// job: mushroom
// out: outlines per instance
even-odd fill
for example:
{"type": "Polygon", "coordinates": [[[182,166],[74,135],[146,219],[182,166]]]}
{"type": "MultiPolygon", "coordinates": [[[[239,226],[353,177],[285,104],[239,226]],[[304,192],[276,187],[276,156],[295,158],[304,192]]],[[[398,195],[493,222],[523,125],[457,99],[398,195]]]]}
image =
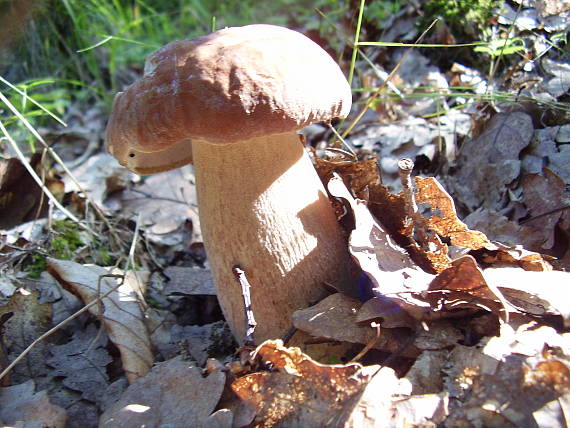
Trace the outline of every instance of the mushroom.
{"type": "Polygon", "coordinates": [[[154,172],[176,167],[193,160],[195,171],[201,229],[221,308],[236,338],[242,342],[246,329],[244,302],[241,287],[231,270],[237,265],[244,270],[250,285],[252,308],[257,324],[255,339],[259,341],[283,336],[292,327],[291,314],[323,296],[325,282],[345,292],[352,286],[352,262],[334,211],[297,131],[312,123],[347,116],[351,105],[351,90],[339,67],[323,49],[300,33],[281,27],[269,25],[251,25],[223,29],[197,39],[171,42],[147,58],[144,76],[116,97],[106,136],[108,149],[124,166],[140,173],[154,172]]]}

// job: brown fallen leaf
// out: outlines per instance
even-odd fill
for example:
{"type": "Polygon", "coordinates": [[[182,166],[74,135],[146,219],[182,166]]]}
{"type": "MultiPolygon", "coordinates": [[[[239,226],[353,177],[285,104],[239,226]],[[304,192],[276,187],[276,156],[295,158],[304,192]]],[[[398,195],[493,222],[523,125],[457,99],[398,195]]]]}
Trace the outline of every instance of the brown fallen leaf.
{"type": "Polygon", "coordinates": [[[256,349],[255,354],[271,371],[259,372],[243,376],[232,383],[231,388],[241,399],[254,406],[257,414],[251,426],[256,427],[289,426],[307,427],[318,426],[329,426],[342,411],[349,400],[362,390],[369,377],[370,370],[365,371],[360,364],[336,365],[324,365],[316,362],[296,348],[285,348],[281,341],[266,341],[256,349]]]}
{"type": "MultiPolygon", "coordinates": [[[[376,339],[376,331],[368,325],[356,323],[361,304],[359,301],[341,293],[335,293],[311,307],[293,312],[293,322],[295,327],[310,334],[314,337],[326,338],[342,342],[358,343],[366,345],[376,339]]],[[[381,328],[380,335],[374,343],[374,348],[393,353],[399,351],[403,357],[416,357],[420,352],[412,345],[404,347],[412,337],[412,330],[403,326],[399,326],[403,328],[381,328]]],[[[398,306],[399,312],[405,312],[398,306]]]]}
{"type": "Polygon", "coordinates": [[[570,286],[570,273],[558,271],[534,272],[515,267],[492,267],[484,270],[483,275],[487,283],[499,289],[511,305],[523,313],[539,316],[547,316],[552,315],[561,317],[564,325],[570,328],[570,301],[566,296],[570,286]]]}
{"type": "Polygon", "coordinates": [[[176,427],[208,427],[205,423],[217,405],[225,385],[225,374],[220,371],[214,371],[206,377],[202,377],[202,370],[196,367],[191,363],[183,361],[180,356],[157,365],[145,376],[138,379],[130,385],[117,402],[102,414],[100,419],[99,428],[128,428],[169,426],[176,427]]]}
{"type": "Polygon", "coordinates": [[[555,243],[555,237],[556,227],[558,223],[566,230],[570,229],[570,210],[560,211],[559,209],[567,205],[565,199],[568,184],[548,168],[544,168],[542,175],[538,174],[527,174],[522,177],[523,197],[523,202],[528,209],[531,217],[537,217],[535,221],[532,219],[524,224],[539,229],[543,232],[543,240],[542,247],[545,249],[551,249],[555,243]],[[541,215],[553,210],[551,214],[544,216],[541,215]]]}
{"type": "Polygon", "coordinates": [[[373,283],[373,287],[378,289],[381,293],[395,299],[400,298],[402,293],[409,293],[422,291],[426,289],[433,276],[419,269],[404,250],[396,244],[389,234],[378,221],[373,218],[364,201],[358,199],[354,199],[340,178],[336,176],[329,181],[328,188],[330,193],[335,197],[344,199],[349,204],[355,218],[355,229],[351,232],[349,240],[349,250],[357,262],[373,283]]]}
{"type": "Polygon", "coordinates": [[[429,426],[443,422],[448,413],[448,395],[444,393],[411,396],[412,384],[406,379],[399,379],[391,368],[384,367],[374,375],[356,401],[343,415],[340,423],[336,424],[335,427],[350,428],[410,427],[429,426]]]}
{"type": "Polygon", "coordinates": [[[476,138],[468,141],[463,145],[458,161],[457,172],[449,181],[453,188],[452,192],[461,203],[471,211],[481,206],[498,211],[502,208],[503,200],[508,191],[508,186],[519,176],[521,167],[520,152],[530,143],[534,130],[531,117],[520,110],[497,114],[488,121],[482,133],[476,138]]]}
{"type": "Polygon", "coordinates": [[[431,177],[425,178],[415,177],[415,182],[417,189],[416,202],[429,205],[431,215],[425,218],[427,227],[442,237],[449,238],[452,245],[460,246],[471,249],[476,249],[485,248],[494,249],[495,247],[484,234],[478,231],[469,229],[466,224],[459,220],[456,213],[455,204],[452,198],[435,178],[431,177]]]}
{"type": "MultiPolygon", "coordinates": [[[[45,217],[48,211],[48,199],[19,159],[14,158],[0,160],[0,229],[9,229],[22,223],[40,218],[45,217]]],[[[46,185],[54,195],[63,196],[64,191],[63,182],[48,176],[46,179],[46,185]]],[[[39,152],[30,159],[30,164],[34,169],[39,170],[41,166],[41,160],[42,156],[39,152]]]]}
{"type": "Polygon", "coordinates": [[[64,428],[66,425],[67,417],[65,409],[51,403],[50,402],[46,391],[35,392],[35,386],[34,381],[30,380],[24,383],[7,387],[0,388],[0,420],[4,425],[15,426],[35,426],[57,428],[64,428]]]}
{"type": "Polygon", "coordinates": [[[552,327],[539,326],[532,322],[516,326],[502,325],[500,336],[486,339],[477,347],[457,346],[451,353],[441,369],[445,374],[445,388],[454,399],[450,408],[450,416],[445,422],[445,427],[462,426],[472,426],[475,422],[484,426],[527,427],[545,426],[552,427],[568,426],[563,422],[567,416],[567,405],[570,394],[570,367],[568,334],[558,334],[552,327]],[[540,422],[553,421],[545,424],[540,422]]]}
{"type": "Polygon", "coordinates": [[[122,274],[119,270],[110,271],[98,266],[84,266],[74,262],[48,258],[48,272],[56,278],[64,288],[80,297],[85,304],[89,304],[100,296],[109,293],[101,302],[90,307],[89,312],[99,318],[107,331],[110,339],[119,349],[124,370],[130,383],[146,374],[151,368],[153,361],[153,357],[141,307],[144,301],[141,297],[141,291],[148,278],[148,272],[138,272],[130,271],[125,274],[123,283],[118,285],[118,277],[109,277],[110,274],[117,276],[122,274]]]}
{"type": "Polygon", "coordinates": [[[498,288],[486,281],[474,258],[470,256],[464,256],[452,262],[452,266],[436,276],[429,286],[429,291],[426,295],[426,300],[430,302],[433,311],[443,310],[448,311],[454,311],[460,309],[483,309],[496,314],[501,314],[506,322],[508,318],[508,305],[498,288]]]}

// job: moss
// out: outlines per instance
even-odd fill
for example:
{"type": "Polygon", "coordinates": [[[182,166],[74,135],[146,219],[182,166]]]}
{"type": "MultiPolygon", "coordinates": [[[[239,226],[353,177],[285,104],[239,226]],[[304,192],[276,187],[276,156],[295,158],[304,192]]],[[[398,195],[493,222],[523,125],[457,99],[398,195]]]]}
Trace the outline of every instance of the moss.
{"type": "Polygon", "coordinates": [[[427,28],[435,18],[441,18],[450,28],[453,34],[467,34],[471,36],[476,36],[487,24],[489,19],[492,15],[493,9],[499,5],[499,0],[429,0],[424,7],[425,16],[420,23],[421,28],[427,28]]]}
{"type": "MultiPolygon", "coordinates": [[[[78,225],[69,220],[55,220],[52,225],[53,235],[48,243],[47,247],[44,251],[50,256],[58,259],[69,260],[73,259],[76,251],[85,245],[81,237],[78,225]]],[[[38,279],[42,271],[46,270],[47,264],[45,255],[36,253],[31,256],[31,260],[26,269],[31,278],[38,279]]]]}

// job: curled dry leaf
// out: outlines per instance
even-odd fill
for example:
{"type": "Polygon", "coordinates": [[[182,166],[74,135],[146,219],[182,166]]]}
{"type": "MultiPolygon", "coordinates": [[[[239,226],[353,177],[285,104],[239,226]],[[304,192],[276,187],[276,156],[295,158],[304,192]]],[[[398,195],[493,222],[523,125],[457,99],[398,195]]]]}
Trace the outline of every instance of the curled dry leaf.
{"type": "Polygon", "coordinates": [[[413,318],[421,320],[435,319],[449,316],[459,309],[479,309],[483,308],[493,311],[500,311],[504,304],[499,291],[489,289],[472,258],[458,260],[447,269],[437,276],[426,273],[413,263],[406,252],[394,243],[390,236],[372,216],[363,201],[354,199],[339,178],[333,177],[329,183],[329,190],[333,196],[345,199],[352,209],[355,219],[355,228],[349,237],[349,249],[354,258],[373,283],[373,291],[379,296],[389,299],[407,311],[413,318]],[[472,285],[466,287],[463,283],[463,279],[468,279],[472,285]],[[459,275],[457,281],[454,275],[459,275]]]}
{"type": "Polygon", "coordinates": [[[37,426],[55,428],[65,428],[67,417],[65,409],[51,403],[50,402],[46,391],[34,392],[35,388],[34,381],[30,380],[24,383],[3,388],[0,388],[0,420],[3,424],[11,426],[37,426]]]}
{"type": "Polygon", "coordinates": [[[296,348],[285,348],[281,341],[266,341],[257,348],[255,353],[265,365],[273,369],[270,371],[253,373],[240,378],[232,383],[231,388],[240,398],[255,407],[257,415],[251,426],[259,427],[284,426],[330,426],[343,410],[345,405],[349,405],[349,400],[361,391],[369,378],[360,364],[336,365],[324,365],[316,362],[296,348]]]}
{"type": "Polygon", "coordinates": [[[148,278],[148,273],[130,271],[125,274],[122,284],[119,283],[120,279],[116,277],[109,277],[110,274],[117,276],[124,275],[117,270],[110,272],[104,268],[97,266],[85,266],[69,261],[50,259],[48,261],[48,270],[64,288],[80,297],[86,305],[105,294],[110,293],[99,302],[90,307],[89,311],[100,319],[106,330],[110,339],[119,349],[124,370],[130,383],[147,373],[152,365],[153,361],[153,355],[150,348],[150,339],[143,320],[143,314],[141,307],[140,290],[148,278]]]}
{"type": "Polygon", "coordinates": [[[99,427],[104,428],[116,428],[161,427],[167,426],[176,427],[209,427],[205,423],[217,405],[225,385],[225,374],[220,371],[214,371],[206,377],[202,377],[202,370],[178,357],[156,365],[146,376],[138,379],[128,387],[119,400],[101,416],[99,427]]]}
{"type": "Polygon", "coordinates": [[[395,243],[383,226],[372,217],[364,201],[353,198],[349,191],[339,177],[335,176],[329,182],[328,187],[329,191],[333,196],[346,200],[352,209],[355,219],[355,228],[352,232],[349,239],[349,250],[354,258],[373,283],[374,287],[380,288],[383,294],[396,294],[413,291],[406,287],[406,284],[415,284],[417,290],[421,291],[421,284],[427,285],[431,279],[431,275],[424,273],[413,263],[407,253],[395,243]]]}
{"type": "MultiPolygon", "coordinates": [[[[0,160],[0,229],[9,229],[22,223],[40,218],[45,217],[48,211],[48,201],[43,192],[19,159],[14,158],[0,160]]],[[[45,179],[45,184],[50,191],[58,197],[63,196],[64,192],[64,186],[60,181],[48,175],[45,179]]],[[[36,153],[30,160],[31,166],[39,171],[42,167],[41,162],[42,157],[40,153],[36,153]]]]}
{"type": "Polygon", "coordinates": [[[464,256],[452,262],[452,266],[436,276],[429,286],[429,291],[426,295],[426,300],[430,302],[432,310],[441,310],[454,311],[460,309],[469,309],[480,308],[495,313],[501,313],[503,318],[507,321],[508,305],[498,288],[486,281],[474,258],[470,256],[464,256]]]}
{"type": "Polygon", "coordinates": [[[323,183],[328,183],[335,172],[339,174],[345,183],[357,197],[364,199],[369,187],[380,182],[380,178],[377,158],[371,159],[355,161],[341,160],[325,160],[315,155],[313,159],[317,171],[323,183]]]}

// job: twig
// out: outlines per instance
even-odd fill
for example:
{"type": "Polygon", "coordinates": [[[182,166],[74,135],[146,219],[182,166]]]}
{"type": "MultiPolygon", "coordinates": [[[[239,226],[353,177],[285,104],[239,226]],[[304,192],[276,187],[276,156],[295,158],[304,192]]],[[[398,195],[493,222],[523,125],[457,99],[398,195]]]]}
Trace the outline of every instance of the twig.
{"type": "Polygon", "coordinates": [[[570,206],[563,206],[537,215],[523,220],[519,222],[520,226],[528,223],[546,216],[567,210],[570,210],[570,206]]]}
{"type": "MultiPolygon", "coordinates": [[[[0,380],[10,372],[15,365],[19,362],[39,343],[68,323],[86,311],[116,290],[123,284],[120,281],[117,285],[99,297],[88,303],[82,308],[43,334],[32,342],[21,354],[0,373],[0,380]]],[[[124,278],[124,275],[107,274],[99,276],[99,282],[103,278],[107,277],[116,278],[124,278]]]]}
{"type": "MultiPolygon", "coordinates": [[[[36,339],[11,363],[0,373],[0,380],[10,372],[14,366],[24,358],[39,343],[68,323],[88,310],[93,306],[100,303],[105,298],[122,286],[125,278],[124,274],[107,274],[99,276],[98,280],[97,289],[100,290],[100,285],[103,278],[115,278],[122,279],[116,285],[106,292],[87,304],[82,308],[70,316],[59,323],[36,339]]],[[[134,258],[134,253],[136,246],[137,239],[139,228],[139,221],[137,221],[134,236],[132,241],[128,259],[125,266],[124,271],[127,272],[130,267],[131,262],[134,258]]],[[[100,309],[99,313],[102,313],[100,309]]]]}
{"type": "MultiPolygon", "coordinates": [[[[77,217],[60,204],[60,203],[51,192],[44,184],[36,172],[31,166],[24,155],[19,148],[17,144],[10,135],[2,122],[0,120],[0,129],[4,134],[10,145],[30,175],[53,204],[67,217],[95,236],[98,236],[98,234],[80,221],[77,217]]],[[[4,99],[4,95],[0,93],[0,100],[4,99]]]]}
{"type": "Polygon", "coordinates": [[[254,331],[257,325],[256,321],[255,321],[251,303],[250,288],[251,287],[245,275],[245,271],[241,269],[241,267],[237,265],[232,268],[233,274],[240,285],[242,289],[242,295],[243,295],[246,318],[246,331],[244,341],[244,343],[246,346],[254,344],[254,339],[253,337],[254,331]]]}
{"type": "MultiPolygon", "coordinates": [[[[101,209],[86,191],[56,152],[48,145],[42,137],[19,111],[13,105],[1,92],[0,99],[24,125],[28,130],[44,147],[47,152],[62,168],[74,184],[83,194],[85,198],[94,209],[95,213],[98,215],[108,228],[111,235],[120,246],[121,241],[120,237],[116,234],[107,218],[101,209]]],[[[78,219],[70,217],[66,214],[71,219],[77,222],[82,227],[94,235],[100,239],[100,235],[86,226],[81,224],[78,219]]],[[[21,159],[28,170],[29,165],[23,154],[21,159]]],[[[65,213],[70,213],[66,210],[62,210],[60,203],[57,207],[65,213]]],[[[16,141],[10,139],[11,144],[17,147],[16,141]]],[[[8,137],[5,127],[2,125],[4,134],[8,137]]],[[[43,185],[41,189],[45,192],[47,188],[43,185]]],[[[17,151],[21,153],[18,147],[17,151]]]]}
{"type": "Polygon", "coordinates": [[[370,326],[375,329],[376,334],[374,338],[368,342],[368,344],[354,357],[349,361],[352,362],[356,362],[363,358],[365,354],[369,352],[376,344],[378,341],[380,337],[381,331],[381,327],[379,323],[375,322],[371,322],[370,326]]]}
{"type": "MultiPolygon", "coordinates": [[[[402,57],[398,63],[390,73],[387,78],[378,88],[368,99],[365,105],[344,131],[342,135],[344,138],[349,134],[356,125],[362,118],[380,94],[382,90],[386,87],[387,83],[391,81],[393,77],[398,71],[401,65],[407,57],[413,48],[409,48],[411,49],[406,50],[402,57]]],[[[436,18],[431,24],[416,40],[416,44],[420,42],[424,37],[438,21],[436,18]]]]}

